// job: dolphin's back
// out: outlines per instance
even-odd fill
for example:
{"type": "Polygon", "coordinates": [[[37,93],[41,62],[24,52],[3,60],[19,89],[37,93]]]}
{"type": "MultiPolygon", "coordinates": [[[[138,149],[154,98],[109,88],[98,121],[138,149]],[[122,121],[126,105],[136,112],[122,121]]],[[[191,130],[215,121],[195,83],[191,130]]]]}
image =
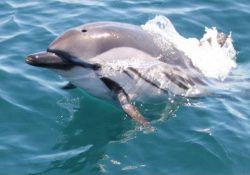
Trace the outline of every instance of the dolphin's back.
{"type": "Polygon", "coordinates": [[[128,47],[135,48],[142,51],[147,53],[155,57],[161,55],[161,51],[154,43],[151,35],[145,31],[140,27],[134,25],[114,22],[95,22],[97,23],[92,23],[73,28],[67,31],[63,35],[59,37],[49,46],[48,50],[61,50],[68,53],[73,56],[78,58],[85,59],[93,58],[94,57],[111,49],[121,47],[128,47]]]}

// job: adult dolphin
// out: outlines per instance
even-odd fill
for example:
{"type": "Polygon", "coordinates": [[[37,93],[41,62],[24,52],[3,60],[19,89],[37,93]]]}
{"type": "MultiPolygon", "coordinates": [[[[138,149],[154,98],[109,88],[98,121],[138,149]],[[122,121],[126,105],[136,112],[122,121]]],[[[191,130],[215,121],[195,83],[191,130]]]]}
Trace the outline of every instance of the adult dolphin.
{"type": "Polygon", "coordinates": [[[112,22],[98,22],[83,25],[75,28],[70,29],[60,36],[48,46],[47,51],[45,51],[29,55],[26,59],[26,62],[31,65],[52,69],[71,82],[66,88],[77,86],[82,88],[94,96],[104,99],[112,99],[118,101],[122,108],[127,114],[138,122],[144,125],[148,124],[148,122],[139,111],[131,102],[133,98],[145,95],[150,96],[160,95],[169,93],[173,93],[179,95],[192,95],[198,85],[204,84],[197,76],[198,71],[194,70],[191,62],[184,54],[172,46],[169,52],[162,50],[156,42],[153,35],[134,25],[112,22]]]}

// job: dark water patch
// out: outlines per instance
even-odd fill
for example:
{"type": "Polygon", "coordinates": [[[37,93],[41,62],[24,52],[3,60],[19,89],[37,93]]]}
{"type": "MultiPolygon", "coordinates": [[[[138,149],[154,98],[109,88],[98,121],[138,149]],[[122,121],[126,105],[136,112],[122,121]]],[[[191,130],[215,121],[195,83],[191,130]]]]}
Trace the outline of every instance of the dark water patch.
{"type": "MultiPolygon", "coordinates": [[[[98,113],[96,110],[92,110],[91,106],[97,102],[90,100],[87,104],[86,101],[80,100],[80,104],[81,110],[77,110],[76,110],[74,114],[70,116],[72,118],[69,120],[65,120],[64,127],[62,129],[62,134],[57,143],[52,148],[53,152],[60,152],[54,155],[48,154],[42,155],[35,158],[42,158],[46,162],[51,162],[47,169],[38,174],[65,172],[69,173],[80,172],[98,172],[99,168],[95,164],[104,156],[106,147],[110,141],[119,139],[123,132],[124,128],[121,121],[123,119],[116,116],[110,116],[114,115],[114,111],[107,111],[105,104],[100,105],[96,105],[96,109],[104,111],[102,115],[98,115],[98,113]],[[83,115],[82,110],[88,111],[88,115],[83,115]],[[81,152],[76,153],[78,149],[81,152]],[[92,117],[97,116],[99,117],[92,117]]],[[[67,106],[65,110],[69,110],[67,106]]]]}

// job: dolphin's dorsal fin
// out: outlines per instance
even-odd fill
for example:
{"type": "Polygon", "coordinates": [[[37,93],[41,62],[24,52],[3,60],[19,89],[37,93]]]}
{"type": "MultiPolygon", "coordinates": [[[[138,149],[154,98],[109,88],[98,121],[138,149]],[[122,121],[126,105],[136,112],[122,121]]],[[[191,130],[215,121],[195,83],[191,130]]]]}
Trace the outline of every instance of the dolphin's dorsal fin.
{"type": "Polygon", "coordinates": [[[69,82],[63,86],[62,89],[67,90],[76,88],[77,87],[70,82],[69,82]]]}
{"type": "Polygon", "coordinates": [[[104,77],[101,78],[101,79],[104,83],[116,96],[116,97],[125,113],[129,114],[128,115],[139,123],[143,125],[148,125],[149,123],[139,111],[136,106],[132,105],[130,100],[129,97],[125,91],[119,84],[112,80],[108,78],[104,77]]]}

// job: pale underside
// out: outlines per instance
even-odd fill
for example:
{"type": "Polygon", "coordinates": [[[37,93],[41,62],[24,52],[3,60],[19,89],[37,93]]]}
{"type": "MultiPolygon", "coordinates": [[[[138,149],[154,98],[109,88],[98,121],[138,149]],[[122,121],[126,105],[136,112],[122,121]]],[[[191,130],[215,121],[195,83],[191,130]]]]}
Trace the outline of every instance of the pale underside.
{"type": "Polygon", "coordinates": [[[100,79],[103,77],[107,78],[117,83],[121,86],[131,99],[143,101],[151,99],[157,99],[162,100],[166,99],[166,94],[171,93],[183,96],[197,96],[204,92],[203,86],[195,81],[194,76],[198,76],[191,71],[188,71],[177,66],[170,65],[159,60],[161,58],[153,57],[146,53],[134,48],[126,47],[118,47],[107,51],[89,60],[92,64],[97,63],[101,65],[101,69],[96,71],[79,67],[76,67],[69,71],[59,71],[58,73],[75,85],[84,89],[91,94],[100,98],[107,99],[111,99],[110,91],[100,79]]]}

